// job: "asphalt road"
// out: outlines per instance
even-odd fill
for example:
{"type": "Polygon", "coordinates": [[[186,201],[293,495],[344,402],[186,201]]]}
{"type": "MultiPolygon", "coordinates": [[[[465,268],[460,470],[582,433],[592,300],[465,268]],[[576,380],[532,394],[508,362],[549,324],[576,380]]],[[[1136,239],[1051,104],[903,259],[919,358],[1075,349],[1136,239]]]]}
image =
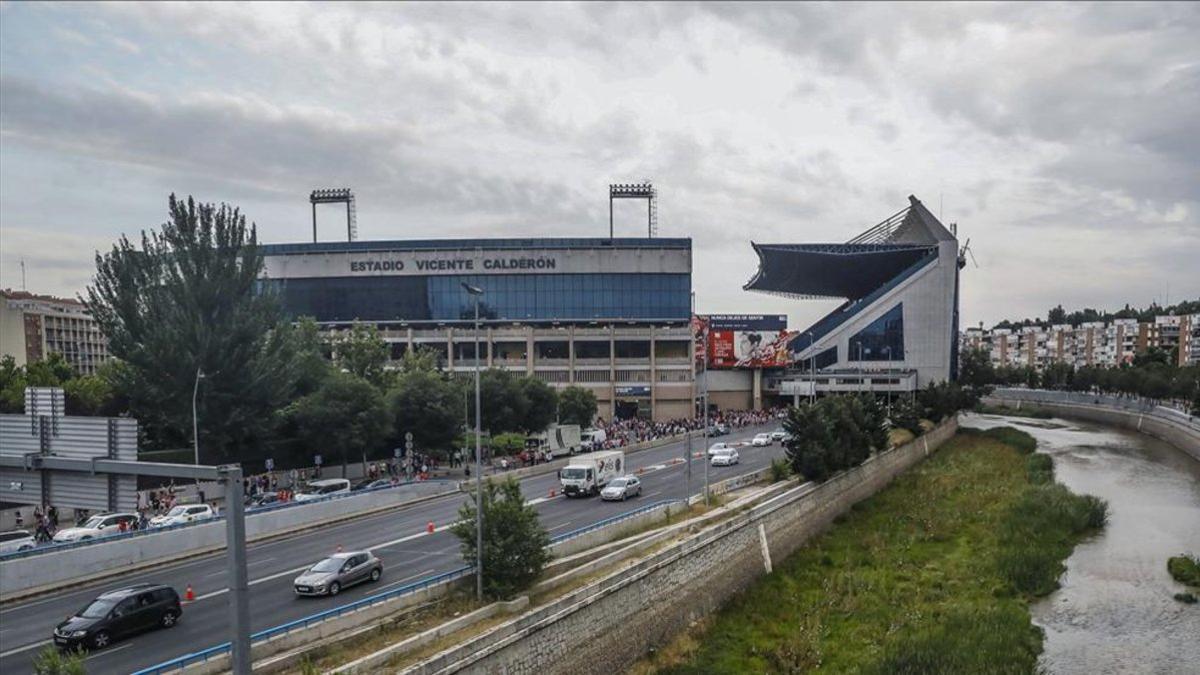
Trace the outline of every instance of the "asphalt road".
{"type": "MultiPolygon", "coordinates": [[[[379,592],[463,566],[456,537],[443,529],[455,520],[465,495],[453,494],[397,510],[368,516],[248,547],[252,631],[258,631],[307,616],[379,592]],[[298,573],[326,555],[333,553],[340,546],[348,550],[369,548],[384,561],[384,578],[376,584],[363,584],[344,590],[335,598],[299,598],[292,592],[291,581],[298,573]],[[433,535],[425,532],[429,521],[436,526],[433,535]]],[[[190,583],[197,599],[186,606],[177,626],[122,640],[87,657],[87,671],[99,673],[127,673],[228,641],[228,597],[224,554],[216,554],[106,580],[102,583],[81,585],[0,609],[0,672],[10,675],[32,672],[32,658],[49,640],[54,626],[104,591],[144,582],[170,584],[182,594],[190,583]]],[[[625,513],[657,500],[684,498],[685,491],[685,464],[664,465],[668,460],[684,456],[683,441],[627,456],[628,470],[649,469],[642,477],[644,494],[627,502],[603,502],[597,498],[582,499],[548,498],[551,488],[558,488],[555,473],[527,478],[521,484],[526,498],[534,502],[544,525],[552,537],[625,513]]],[[[758,449],[748,445],[739,448],[741,463],[732,467],[709,467],[711,482],[758,470],[783,453],[780,444],[758,449]]],[[[756,433],[779,427],[775,424],[737,430],[723,442],[747,441],[756,433]]],[[[692,463],[692,495],[702,491],[704,464],[698,459],[692,463]]],[[[694,450],[701,451],[701,441],[696,440],[694,450]]]]}

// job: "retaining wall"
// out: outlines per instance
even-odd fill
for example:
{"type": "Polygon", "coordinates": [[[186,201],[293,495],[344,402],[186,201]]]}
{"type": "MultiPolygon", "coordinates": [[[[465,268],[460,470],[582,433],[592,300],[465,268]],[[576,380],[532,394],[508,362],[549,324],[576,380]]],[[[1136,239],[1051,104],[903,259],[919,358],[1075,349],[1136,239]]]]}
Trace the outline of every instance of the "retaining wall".
{"type": "Polygon", "coordinates": [[[562,673],[604,673],[624,671],[649,650],[666,644],[693,621],[710,614],[765,573],[764,553],[778,560],[787,556],[857,502],[878,491],[905,470],[920,461],[955,432],[958,421],[949,420],[922,437],[876,457],[821,484],[799,486],[726,521],[713,525],[694,537],[666,549],[629,568],[587,586],[552,603],[499,626],[470,642],[444,651],[406,671],[416,673],[482,672],[508,675],[562,673]]]}
{"type": "Polygon", "coordinates": [[[1174,416],[1158,414],[1153,410],[1141,411],[1108,406],[1101,404],[1071,403],[1046,400],[1038,396],[1038,392],[1024,392],[1005,390],[984,398],[983,402],[990,405],[1013,408],[1036,407],[1069,419],[1076,419],[1120,427],[1143,433],[1167,442],[1200,461],[1200,431],[1174,416]]]}
{"type": "MultiPolygon", "coordinates": [[[[223,518],[210,522],[143,534],[119,536],[113,541],[102,541],[82,546],[39,552],[0,563],[0,600],[6,601],[33,593],[42,588],[58,588],[80,579],[93,579],[99,574],[113,570],[124,572],[148,564],[160,565],[168,561],[225,548],[226,524],[223,518]]],[[[416,500],[458,491],[457,483],[450,481],[430,481],[405,484],[396,487],[246,514],[246,540],[253,541],[370,512],[397,507],[416,500]]]]}

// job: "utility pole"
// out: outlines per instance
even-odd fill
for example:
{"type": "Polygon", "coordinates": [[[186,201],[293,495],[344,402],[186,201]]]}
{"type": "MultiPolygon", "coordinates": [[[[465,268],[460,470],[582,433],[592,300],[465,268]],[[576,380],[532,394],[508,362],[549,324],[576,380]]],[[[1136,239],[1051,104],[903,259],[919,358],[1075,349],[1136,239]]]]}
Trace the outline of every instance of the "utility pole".
{"type": "Polygon", "coordinates": [[[228,573],[230,593],[230,623],[233,633],[231,644],[231,670],[236,675],[250,675],[252,671],[248,575],[247,571],[242,476],[242,470],[237,464],[220,467],[224,474],[225,487],[228,573]]]}
{"type": "Polygon", "coordinates": [[[474,328],[475,362],[474,374],[475,386],[475,453],[476,475],[475,481],[476,495],[476,549],[476,583],[477,599],[483,601],[483,555],[482,473],[481,450],[481,405],[480,382],[479,324],[479,299],[485,291],[481,288],[462,282],[462,287],[474,298],[474,328]]]}
{"type": "Polygon", "coordinates": [[[198,387],[200,380],[206,377],[198,365],[195,378],[192,403],[193,413],[193,431],[194,453],[194,463],[200,465],[198,439],[198,426],[197,403],[198,387]]]}

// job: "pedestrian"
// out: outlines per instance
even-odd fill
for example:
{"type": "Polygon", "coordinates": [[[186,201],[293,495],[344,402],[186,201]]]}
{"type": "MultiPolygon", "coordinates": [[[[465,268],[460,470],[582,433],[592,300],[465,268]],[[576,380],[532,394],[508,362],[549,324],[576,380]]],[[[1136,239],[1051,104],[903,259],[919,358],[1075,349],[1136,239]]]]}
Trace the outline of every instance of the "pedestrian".
{"type": "Polygon", "coordinates": [[[139,512],[139,521],[138,519],[139,529],[143,530],[148,528],[149,523],[146,514],[144,510],[139,512]]]}
{"type": "Polygon", "coordinates": [[[15,514],[16,529],[20,529],[23,525],[23,517],[19,508],[15,514]]]}
{"type": "Polygon", "coordinates": [[[206,499],[205,498],[205,493],[203,489],[198,489],[198,500],[201,504],[205,503],[206,499]]]}
{"type": "Polygon", "coordinates": [[[128,524],[125,519],[121,519],[118,523],[118,529],[119,533],[126,533],[128,530],[128,524]]]}
{"type": "Polygon", "coordinates": [[[57,529],[59,518],[59,514],[57,509],[55,506],[51,505],[48,510],[48,518],[52,527],[57,529]]]}

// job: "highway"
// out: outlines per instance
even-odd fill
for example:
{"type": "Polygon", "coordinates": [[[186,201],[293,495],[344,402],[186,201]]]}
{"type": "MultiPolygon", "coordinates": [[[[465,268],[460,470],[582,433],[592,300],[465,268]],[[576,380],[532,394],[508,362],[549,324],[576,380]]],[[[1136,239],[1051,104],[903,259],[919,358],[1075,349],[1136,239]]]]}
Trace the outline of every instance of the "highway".
{"type": "MultiPolygon", "coordinates": [[[[454,521],[465,495],[454,494],[379,514],[371,515],[247,547],[252,631],[258,631],[461,566],[458,540],[444,528],[454,521]],[[383,580],[346,589],[335,598],[299,598],[291,591],[292,578],[325,555],[333,553],[339,545],[346,550],[369,548],[385,562],[383,580]],[[436,526],[433,535],[425,532],[429,521],[436,526]]],[[[172,629],[158,630],[113,643],[108,649],[90,654],[85,665],[89,673],[127,673],[228,641],[228,599],[224,554],[214,554],[99,582],[74,586],[64,591],[5,606],[0,612],[0,672],[10,675],[32,672],[32,656],[49,641],[54,626],[102,592],[140,582],[164,583],[175,587],[181,595],[190,583],[197,599],[186,606],[179,624],[172,629]]],[[[552,473],[522,480],[522,491],[533,504],[552,537],[663,499],[682,499],[685,493],[684,463],[663,464],[684,455],[683,440],[627,456],[628,471],[643,469],[643,496],[624,502],[603,502],[598,499],[549,498],[558,478],[552,473]]],[[[759,470],[784,453],[781,445],[754,448],[748,445],[739,448],[741,463],[731,467],[709,467],[711,483],[759,470]]],[[[756,433],[777,428],[778,423],[738,430],[720,440],[728,442],[747,441],[756,433]]],[[[698,459],[692,463],[692,495],[702,491],[704,464],[698,459]]],[[[702,439],[694,440],[694,451],[702,450],[702,439]]]]}

